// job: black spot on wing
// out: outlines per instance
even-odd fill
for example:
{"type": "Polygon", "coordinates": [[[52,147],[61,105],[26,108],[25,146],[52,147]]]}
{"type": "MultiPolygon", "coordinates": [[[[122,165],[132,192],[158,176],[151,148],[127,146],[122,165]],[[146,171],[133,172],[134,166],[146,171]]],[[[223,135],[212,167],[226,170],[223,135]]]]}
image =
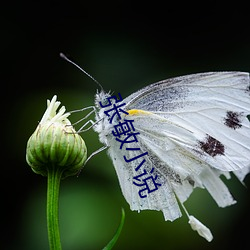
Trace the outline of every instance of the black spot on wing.
{"type": "Polygon", "coordinates": [[[205,141],[199,141],[199,145],[202,150],[211,156],[214,157],[217,155],[224,155],[224,145],[219,141],[212,137],[208,135],[207,136],[205,139],[205,141]]]}
{"type": "Polygon", "coordinates": [[[246,91],[246,92],[250,94],[250,85],[248,85],[246,91]]]}
{"type": "Polygon", "coordinates": [[[195,183],[195,182],[191,177],[187,177],[187,180],[192,187],[194,187],[195,183]]]}
{"type": "Polygon", "coordinates": [[[237,129],[241,127],[242,127],[241,122],[242,113],[230,111],[227,111],[226,118],[224,118],[224,124],[228,127],[233,129],[237,129]]]}
{"type": "Polygon", "coordinates": [[[247,117],[250,123],[250,114],[248,115],[247,116],[247,117]]]}

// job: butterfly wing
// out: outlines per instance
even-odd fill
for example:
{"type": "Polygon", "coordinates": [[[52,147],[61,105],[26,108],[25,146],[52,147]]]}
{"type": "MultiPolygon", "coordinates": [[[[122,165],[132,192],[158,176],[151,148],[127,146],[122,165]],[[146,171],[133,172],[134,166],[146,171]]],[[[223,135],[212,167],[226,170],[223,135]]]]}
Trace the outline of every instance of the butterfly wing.
{"type": "Polygon", "coordinates": [[[140,133],[136,135],[136,142],[122,143],[125,137],[117,138],[111,135],[106,135],[110,146],[108,150],[115,167],[123,193],[132,210],[142,210],[147,209],[162,210],[167,221],[177,219],[181,214],[176,197],[183,203],[189,196],[195,187],[202,187],[208,190],[219,206],[224,207],[235,202],[227,188],[220,178],[221,173],[228,177],[228,171],[233,171],[241,181],[249,171],[250,165],[249,157],[250,153],[250,124],[246,116],[250,113],[250,91],[248,74],[239,72],[219,72],[190,75],[162,81],[148,86],[124,99],[125,109],[129,114],[124,117],[128,120],[133,120],[134,131],[140,133]]]}
{"type": "MultiPolygon", "coordinates": [[[[250,124],[247,116],[250,112],[250,101],[249,78],[248,73],[236,72],[219,72],[217,73],[209,73],[197,74],[175,78],[157,83],[149,86],[141,90],[124,100],[127,103],[126,110],[144,110],[157,115],[163,119],[167,120],[168,124],[172,124],[184,131],[190,131],[194,136],[196,140],[187,141],[173,129],[173,131],[169,131],[169,136],[188,150],[197,155],[204,161],[215,168],[224,171],[231,171],[238,170],[249,167],[250,133],[250,124]]],[[[131,115],[137,112],[130,112],[131,115]]]]}

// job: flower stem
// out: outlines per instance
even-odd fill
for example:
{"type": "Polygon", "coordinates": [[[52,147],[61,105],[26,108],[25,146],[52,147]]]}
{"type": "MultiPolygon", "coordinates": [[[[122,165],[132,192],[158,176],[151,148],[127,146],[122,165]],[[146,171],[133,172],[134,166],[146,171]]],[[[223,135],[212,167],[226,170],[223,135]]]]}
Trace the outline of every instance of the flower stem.
{"type": "Polygon", "coordinates": [[[63,171],[59,168],[54,166],[55,167],[49,168],[48,167],[48,172],[47,193],[47,223],[48,235],[50,250],[61,250],[60,234],[59,227],[59,210],[58,212],[59,204],[59,194],[60,182],[62,174],[63,171]]]}

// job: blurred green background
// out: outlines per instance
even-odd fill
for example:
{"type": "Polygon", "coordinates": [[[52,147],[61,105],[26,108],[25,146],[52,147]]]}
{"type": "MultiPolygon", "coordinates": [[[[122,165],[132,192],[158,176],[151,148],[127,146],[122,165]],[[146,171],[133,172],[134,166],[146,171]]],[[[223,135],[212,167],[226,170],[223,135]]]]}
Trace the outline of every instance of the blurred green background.
{"type": "MultiPolygon", "coordinates": [[[[46,226],[46,178],[34,174],[25,161],[26,142],[35,129],[46,107],[46,100],[56,94],[68,111],[92,105],[97,86],[93,81],[59,57],[59,52],[64,52],[102,84],[105,90],[120,92],[124,97],[151,83],[171,77],[198,72],[228,70],[250,71],[249,20],[247,10],[243,5],[219,6],[211,1],[208,5],[196,6],[168,3],[123,1],[103,2],[48,1],[36,2],[15,1],[1,4],[1,37],[2,135],[2,208],[1,249],[47,250],[48,246],[46,226]]],[[[60,193],[60,225],[63,250],[101,249],[112,237],[119,224],[122,206],[126,213],[125,224],[121,235],[114,249],[222,249],[235,245],[240,249],[248,249],[249,225],[249,189],[240,184],[234,177],[226,182],[238,203],[228,208],[219,208],[205,190],[196,190],[186,204],[188,211],[210,228],[215,238],[209,243],[192,231],[185,216],[173,222],[165,222],[161,212],[153,211],[131,212],[121,192],[117,177],[111,162],[106,153],[102,152],[89,161],[79,177],[70,177],[62,181],[60,193]]],[[[90,153],[101,147],[96,134],[91,131],[82,134],[90,153]]],[[[79,114],[71,117],[72,122],[80,118],[79,114]]],[[[245,180],[246,186],[250,187],[250,176],[245,180]]]]}

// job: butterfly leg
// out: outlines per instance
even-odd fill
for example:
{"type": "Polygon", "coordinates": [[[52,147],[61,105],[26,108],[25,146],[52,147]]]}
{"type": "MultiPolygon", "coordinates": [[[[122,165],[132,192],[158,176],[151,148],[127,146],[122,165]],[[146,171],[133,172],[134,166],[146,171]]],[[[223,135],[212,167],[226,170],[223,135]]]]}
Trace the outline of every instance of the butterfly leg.
{"type": "Polygon", "coordinates": [[[108,146],[102,146],[102,147],[90,154],[90,155],[85,162],[84,164],[85,166],[87,162],[95,155],[99,153],[108,148],[108,146]]]}
{"type": "Polygon", "coordinates": [[[88,157],[84,163],[84,164],[80,170],[79,171],[77,175],[78,177],[83,168],[90,159],[95,155],[99,153],[108,148],[108,146],[102,146],[102,147],[95,151],[91,153],[89,157],[88,157]]]}
{"type": "Polygon", "coordinates": [[[78,130],[77,133],[80,133],[85,132],[91,129],[97,122],[91,121],[93,120],[88,120],[84,125],[83,123],[83,127],[82,125],[78,130]],[[88,124],[91,124],[89,127],[85,128],[88,124]]]}
{"type": "Polygon", "coordinates": [[[89,113],[72,125],[75,125],[79,123],[88,118],[91,114],[96,113],[96,108],[93,106],[88,106],[90,107],[86,107],[78,110],[70,111],[70,114],[78,112],[82,112],[89,109],[92,109],[89,113]]]}
{"type": "MultiPolygon", "coordinates": [[[[95,106],[88,106],[90,107],[86,107],[78,110],[71,111],[70,113],[82,112],[89,109],[93,109],[91,111],[82,118],[73,124],[72,125],[74,126],[80,123],[90,117],[93,113],[96,114],[96,110],[95,106]]],[[[97,122],[98,122],[100,121],[95,122],[91,120],[89,120],[81,126],[78,130],[77,133],[79,133],[87,131],[93,127],[97,122]],[[88,128],[84,129],[88,124],[91,124],[88,128]]]]}

